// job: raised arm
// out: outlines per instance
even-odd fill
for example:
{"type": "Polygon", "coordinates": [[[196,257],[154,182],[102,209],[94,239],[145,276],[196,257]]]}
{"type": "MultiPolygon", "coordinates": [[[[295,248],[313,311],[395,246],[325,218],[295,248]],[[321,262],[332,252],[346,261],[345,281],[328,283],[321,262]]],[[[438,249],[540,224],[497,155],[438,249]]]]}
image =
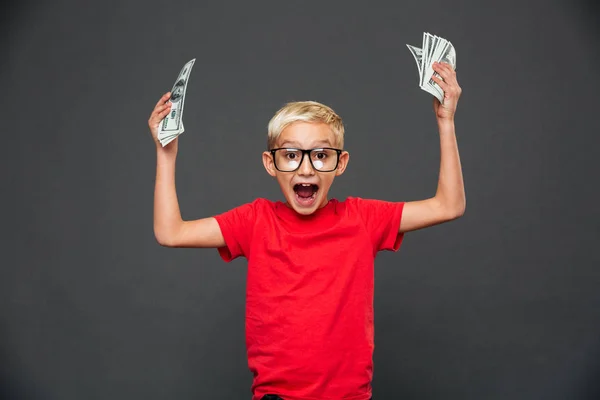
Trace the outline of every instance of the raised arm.
{"type": "Polygon", "coordinates": [[[170,93],[165,93],[157,103],[150,117],[148,122],[153,139],[156,145],[157,157],[157,164],[154,199],[154,231],[156,239],[161,246],[172,247],[221,247],[226,245],[219,226],[215,218],[206,218],[190,221],[183,221],[181,215],[176,192],[175,177],[176,158],[178,150],[178,137],[163,148],[157,137],[159,123],[169,113],[171,105],[169,101],[170,93]]]}
{"type": "Polygon", "coordinates": [[[405,232],[419,229],[449,221],[458,218],[464,214],[466,206],[466,200],[461,165],[455,131],[454,116],[459,98],[462,91],[457,81],[455,71],[446,63],[434,63],[433,68],[443,79],[439,79],[434,74],[433,78],[445,92],[443,105],[434,96],[434,110],[436,114],[440,137],[440,169],[437,190],[435,196],[426,200],[407,202],[404,207],[399,232],[405,232]]]}

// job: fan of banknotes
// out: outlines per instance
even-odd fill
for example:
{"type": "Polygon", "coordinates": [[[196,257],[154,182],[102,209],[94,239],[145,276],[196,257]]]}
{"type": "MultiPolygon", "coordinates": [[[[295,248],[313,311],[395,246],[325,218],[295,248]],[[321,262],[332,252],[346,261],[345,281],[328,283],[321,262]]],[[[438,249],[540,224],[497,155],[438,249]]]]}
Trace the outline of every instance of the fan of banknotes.
{"type": "Polygon", "coordinates": [[[192,68],[195,62],[195,58],[186,63],[180,72],[171,91],[171,95],[170,100],[172,104],[170,113],[160,122],[158,133],[158,139],[163,147],[165,146],[177,137],[184,132],[183,117],[184,104],[187,86],[192,68]]]}
{"type": "Polygon", "coordinates": [[[423,35],[422,48],[417,47],[406,44],[414,57],[418,67],[419,75],[419,85],[421,89],[433,95],[443,104],[444,93],[440,86],[430,78],[434,75],[440,77],[437,73],[433,71],[432,66],[433,62],[442,62],[450,64],[456,70],[456,52],[451,42],[443,38],[425,32],[423,35]]]}

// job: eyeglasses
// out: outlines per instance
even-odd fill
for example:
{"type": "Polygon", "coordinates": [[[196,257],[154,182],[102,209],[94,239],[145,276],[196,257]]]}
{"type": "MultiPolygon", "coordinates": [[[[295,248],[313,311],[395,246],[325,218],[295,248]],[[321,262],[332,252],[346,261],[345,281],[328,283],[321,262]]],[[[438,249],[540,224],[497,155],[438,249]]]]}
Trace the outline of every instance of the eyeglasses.
{"type": "Polygon", "coordinates": [[[304,159],[305,154],[309,154],[309,160],[313,168],[320,172],[329,172],[334,171],[337,167],[342,150],[333,148],[298,149],[294,148],[278,148],[269,150],[273,157],[275,167],[278,171],[285,172],[292,172],[298,170],[304,159]]]}

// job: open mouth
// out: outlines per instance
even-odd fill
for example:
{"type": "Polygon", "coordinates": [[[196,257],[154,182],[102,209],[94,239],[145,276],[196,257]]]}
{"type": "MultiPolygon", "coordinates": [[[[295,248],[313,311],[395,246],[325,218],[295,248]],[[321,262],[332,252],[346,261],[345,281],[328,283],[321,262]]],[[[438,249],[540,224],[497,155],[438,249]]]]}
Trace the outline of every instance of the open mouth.
{"type": "Polygon", "coordinates": [[[299,204],[306,206],[311,206],[314,202],[316,198],[316,195],[318,191],[318,185],[303,183],[295,184],[293,188],[296,195],[296,199],[299,204]]]}

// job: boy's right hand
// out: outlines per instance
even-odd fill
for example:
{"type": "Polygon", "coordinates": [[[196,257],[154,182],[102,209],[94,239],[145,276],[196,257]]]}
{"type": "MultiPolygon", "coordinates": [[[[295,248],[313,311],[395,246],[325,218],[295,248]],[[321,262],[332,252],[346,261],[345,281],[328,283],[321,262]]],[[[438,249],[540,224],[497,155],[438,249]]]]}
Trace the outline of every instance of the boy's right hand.
{"type": "MultiPolygon", "coordinates": [[[[171,95],[171,92],[166,92],[160,99],[157,103],[149,118],[148,123],[152,137],[154,141],[158,148],[162,148],[162,146],[158,138],[158,128],[162,120],[167,116],[170,111],[172,102],[168,101],[171,95]]],[[[169,148],[176,149],[177,145],[177,138],[176,138],[163,148],[169,148]]]]}

